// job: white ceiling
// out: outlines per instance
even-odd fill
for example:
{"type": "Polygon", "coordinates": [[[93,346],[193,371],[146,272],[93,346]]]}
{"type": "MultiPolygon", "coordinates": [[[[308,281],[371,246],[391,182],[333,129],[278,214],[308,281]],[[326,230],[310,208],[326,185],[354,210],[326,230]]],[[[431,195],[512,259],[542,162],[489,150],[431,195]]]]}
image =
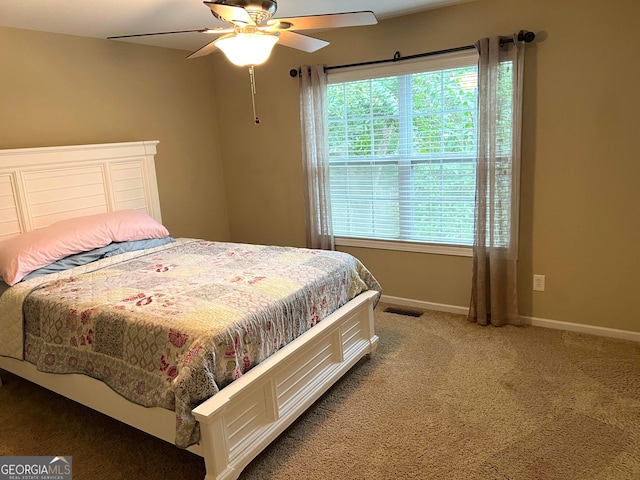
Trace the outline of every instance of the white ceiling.
{"type": "MultiPolygon", "coordinates": [[[[102,38],[119,35],[208,28],[228,25],[214,18],[209,8],[198,0],[0,0],[0,26],[10,27],[89,37],[102,38]]],[[[288,17],[369,10],[374,12],[380,20],[470,0],[279,0],[276,17],[288,17]]],[[[205,33],[190,33],[144,37],[128,41],[189,51],[195,50],[212,40],[205,33]]]]}

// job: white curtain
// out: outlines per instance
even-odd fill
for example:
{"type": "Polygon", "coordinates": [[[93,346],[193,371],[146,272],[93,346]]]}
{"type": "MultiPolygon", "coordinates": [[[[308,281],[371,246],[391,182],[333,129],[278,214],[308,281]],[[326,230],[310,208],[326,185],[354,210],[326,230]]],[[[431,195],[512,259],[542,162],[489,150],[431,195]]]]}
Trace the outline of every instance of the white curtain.
{"type": "Polygon", "coordinates": [[[524,53],[525,46],[514,35],[513,42],[498,37],[482,39],[476,45],[479,55],[478,88],[478,133],[479,139],[476,178],[475,233],[474,247],[472,291],[469,320],[484,325],[520,324],[517,294],[517,268],[518,250],[522,96],[524,53]]]}
{"type": "Polygon", "coordinates": [[[327,116],[327,77],[323,65],[310,66],[302,66],[300,70],[300,102],[302,149],[303,171],[305,182],[305,200],[307,247],[319,249],[333,250],[335,245],[332,231],[329,176],[327,116]]]}

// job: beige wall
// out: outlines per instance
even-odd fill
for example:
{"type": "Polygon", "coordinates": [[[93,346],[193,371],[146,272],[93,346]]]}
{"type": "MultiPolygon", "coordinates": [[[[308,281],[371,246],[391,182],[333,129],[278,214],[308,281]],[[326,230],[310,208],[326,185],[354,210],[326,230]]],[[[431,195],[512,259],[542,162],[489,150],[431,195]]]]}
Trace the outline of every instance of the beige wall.
{"type": "MultiPolygon", "coordinates": [[[[527,48],[525,92],[519,281],[521,314],[531,317],[640,331],[640,310],[636,301],[640,273],[640,223],[637,218],[640,205],[638,135],[640,103],[637,23],[640,13],[638,0],[480,0],[384,22],[376,26],[317,34],[333,44],[313,55],[278,46],[267,64],[257,68],[257,105],[262,124],[253,124],[248,72],[229,64],[218,54],[191,61],[183,60],[186,53],[119,43],[0,28],[0,148],[149,139],[160,139],[157,164],[164,221],[175,235],[248,242],[304,246],[305,241],[297,82],[287,72],[302,64],[324,63],[330,65],[390,58],[396,50],[405,55],[471,44],[481,37],[530,30],[537,33],[538,40],[527,48]],[[532,292],[532,273],[546,274],[547,292],[532,292]]],[[[361,249],[348,249],[367,264],[382,283],[386,295],[463,307],[469,304],[471,261],[467,258],[361,249]]]]}
{"type": "Polygon", "coordinates": [[[216,97],[211,81],[213,68],[212,62],[187,62],[185,52],[100,40],[6,28],[0,28],[0,149],[61,145],[149,140],[159,140],[156,164],[163,221],[173,235],[211,238],[225,240],[229,238],[226,203],[215,111],[216,97]]]}
{"type": "MultiPolygon", "coordinates": [[[[640,331],[640,310],[636,301],[640,284],[640,222],[637,217],[640,206],[640,155],[637,142],[640,106],[637,22],[640,17],[640,4],[635,0],[604,2],[597,0],[478,0],[473,2],[382,22],[376,26],[318,34],[333,44],[311,56],[278,46],[268,64],[257,68],[258,106],[263,123],[256,127],[252,122],[247,72],[216,60],[215,84],[218,100],[231,238],[236,241],[304,245],[304,216],[299,146],[298,81],[289,77],[288,70],[301,64],[324,63],[330,65],[391,58],[396,50],[405,55],[471,44],[481,37],[530,30],[537,33],[538,41],[527,48],[525,91],[519,280],[521,313],[525,316],[640,331]],[[546,292],[532,292],[532,273],[546,274],[546,292]]],[[[347,249],[363,260],[380,280],[387,295],[463,307],[469,304],[471,261],[466,258],[360,249],[347,249]]]]}

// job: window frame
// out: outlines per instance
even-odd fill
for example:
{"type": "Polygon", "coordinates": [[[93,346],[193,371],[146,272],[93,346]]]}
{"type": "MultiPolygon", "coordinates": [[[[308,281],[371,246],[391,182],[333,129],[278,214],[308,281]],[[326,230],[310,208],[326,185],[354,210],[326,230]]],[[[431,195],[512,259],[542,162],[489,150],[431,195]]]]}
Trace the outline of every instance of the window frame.
{"type": "MultiPolygon", "coordinates": [[[[350,67],[344,69],[328,71],[328,84],[342,83],[418,73],[443,70],[478,65],[478,52],[474,49],[424,57],[393,63],[350,67]]],[[[468,257],[473,257],[473,247],[450,244],[441,244],[413,241],[386,239],[367,239],[335,235],[334,240],[336,246],[367,248],[422,253],[468,257]]]]}

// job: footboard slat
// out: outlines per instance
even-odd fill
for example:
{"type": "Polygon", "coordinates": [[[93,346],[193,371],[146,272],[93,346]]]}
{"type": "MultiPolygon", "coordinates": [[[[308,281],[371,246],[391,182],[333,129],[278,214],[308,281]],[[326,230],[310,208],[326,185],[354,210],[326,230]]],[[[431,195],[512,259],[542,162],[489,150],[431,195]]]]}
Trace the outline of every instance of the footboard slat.
{"type": "Polygon", "coordinates": [[[277,399],[280,411],[286,410],[286,406],[289,402],[298,392],[301,384],[310,383],[319,373],[335,363],[333,345],[322,342],[322,347],[321,352],[309,358],[305,358],[306,356],[297,356],[289,360],[289,364],[283,366],[282,371],[285,373],[281,376],[276,377],[276,391],[277,399]],[[296,368],[290,374],[288,370],[292,368],[296,368]],[[297,369],[294,365],[300,365],[297,369]]]}
{"type": "Polygon", "coordinates": [[[245,438],[254,430],[256,425],[263,425],[269,423],[266,414],[266,409],[263,403],[261,402],[250,406],[244,411],[239,413],[237,417],[229,424],[227,429],[230,443],[233,444],[239,444],[241,439],[245,438]]]}
{"type": "Polygon", "coordinates": [[[338,310],[293,342],[192,411],[201,425],[203,453],[207,467],[207,480],[233,479],[238,477],[243,468],[297,418],[349,369],[364,356],[374,354],[379,338],[374,334],[373,315],[373,305],[378,292],[365,292],[347,305],[338,310]],[[224,442],[215,442],[223,437],[224,442]]]}

